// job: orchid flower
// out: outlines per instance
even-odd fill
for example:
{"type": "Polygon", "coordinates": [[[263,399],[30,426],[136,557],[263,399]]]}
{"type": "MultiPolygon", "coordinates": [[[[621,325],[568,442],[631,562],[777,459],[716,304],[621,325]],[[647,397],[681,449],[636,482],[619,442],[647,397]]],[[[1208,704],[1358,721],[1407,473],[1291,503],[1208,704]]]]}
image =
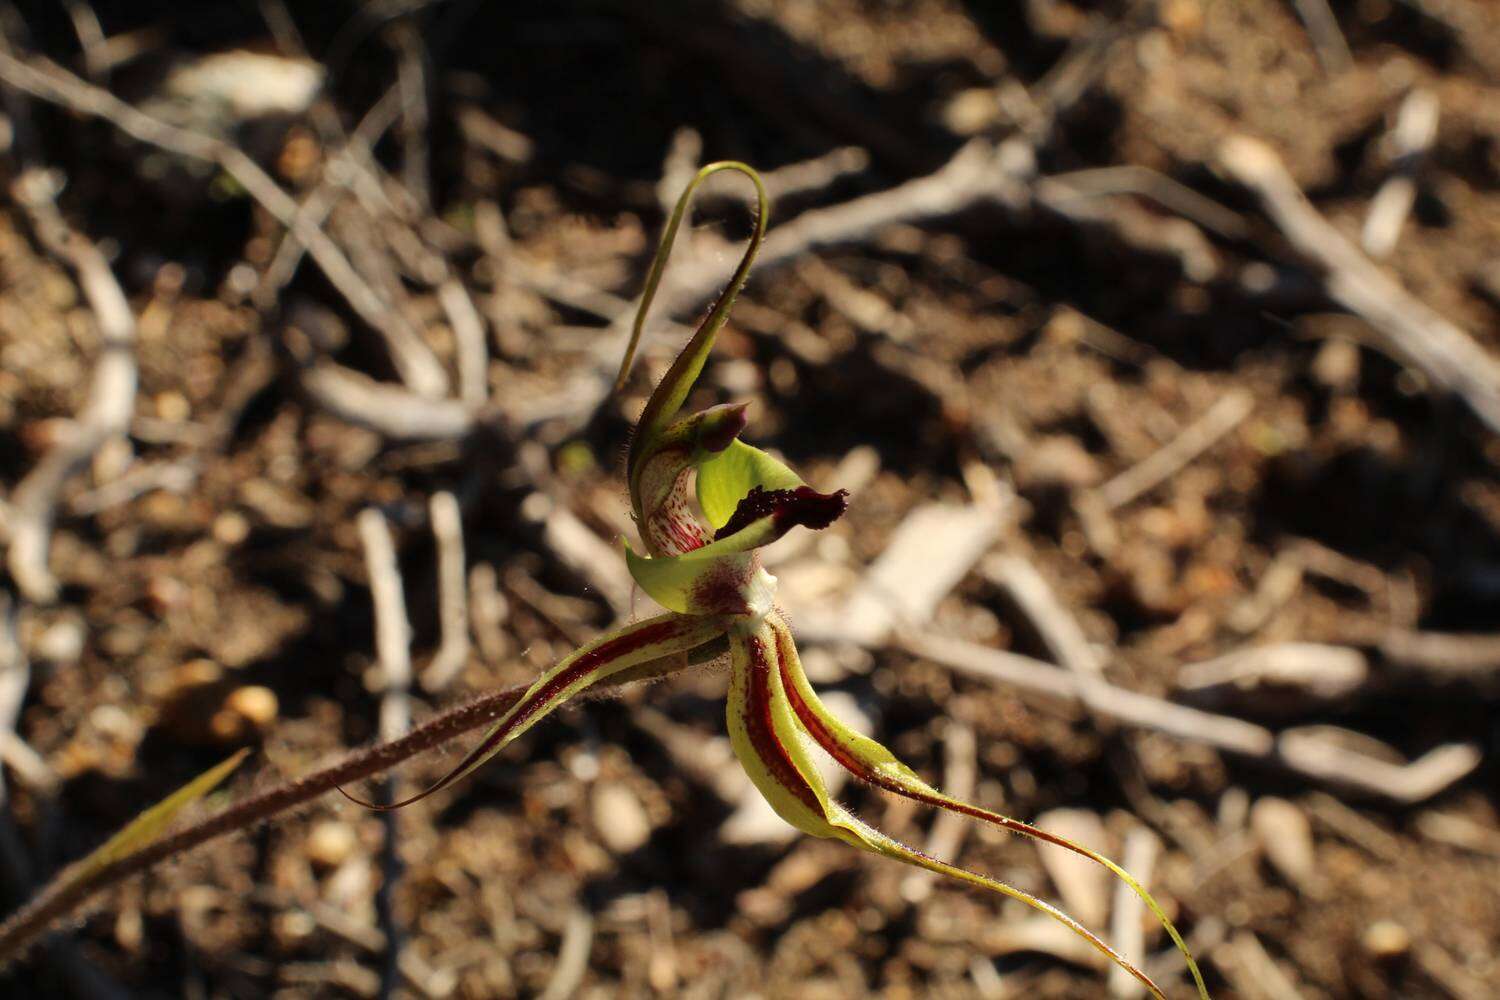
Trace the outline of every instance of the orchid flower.
{"type": "Polygon", "coordinates": [[[717,301],[646,403],[628,455],[629,494],[645,553],[623,548],[631,576],[667,613],[624,626],[589,643],[546,671],[455,767],[428,789],[390,806],[354,800],[375,809],[397,808],[417,801],[464,778],[565,701],[607,678],[625,680],[665,673],[686,658],[710,659],[727,643],[732,667],[726,719],[733,750],[753,783],[780,816],[798,829],[1016,898],[1065,925],[1135,977],[1158,999],[1166,996],[1152,980],[1092,932],[1054,906],[998,880],[934,858],[873,828],[832,797],[813,762],[812,747],[819,747],[854,776],[891,793],[980,820],[1073,851],[1107,868],[1138,894],[1184,955],[1202,1000],[1209,1000],[1203,977],[1178,931],[1145,888],[1111,860],[1088,848],[1027,824],[945,795],[918,776],[880,743],[847,727],[823,705],[804,672],[791,631],[774,600],[776,580],[762,566],[758,551],[797,526],[821,530],[845,513],[847,492],[816,492],[781,461],[739,439],[747,423],[744,403],[716,406],[685,417],[680,412],[747,277],[766,230],[767,196],[757,172],[743,163],[725,161],[703,167],[681,196],[669,220],[648,277],[616,388],[627,379],[647,314],[687,207],[702,181],[721,171],[736,171],[754,183],[759,207],[747,250],[717,301]]]}

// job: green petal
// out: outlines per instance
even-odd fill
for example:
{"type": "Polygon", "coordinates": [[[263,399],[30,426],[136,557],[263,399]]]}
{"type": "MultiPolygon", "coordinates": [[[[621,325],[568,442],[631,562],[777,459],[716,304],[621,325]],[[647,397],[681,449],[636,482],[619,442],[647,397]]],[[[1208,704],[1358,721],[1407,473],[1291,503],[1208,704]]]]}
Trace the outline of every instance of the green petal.
{"type": "Polygon", "coordinates": [[[767,453],[736,439],[727,448],[700,464],[697,471],[697,491],[700,506],[715,530],[722,528],[729,520],[742,500],[757,486],[769,491],[795,488],[806,484],[795,472],[767,453]]]}
{"type": "Polygon", "coordinates": [[[647,594],[664,607],[686,615],[748,615],[759,618],[770,610],[774,581],[758,564],[752,551],[734,549],[737,537],[705,546],[682,555],[649,558],[638,555],[626,544],[625,555],[630,574],[647,594]]]}

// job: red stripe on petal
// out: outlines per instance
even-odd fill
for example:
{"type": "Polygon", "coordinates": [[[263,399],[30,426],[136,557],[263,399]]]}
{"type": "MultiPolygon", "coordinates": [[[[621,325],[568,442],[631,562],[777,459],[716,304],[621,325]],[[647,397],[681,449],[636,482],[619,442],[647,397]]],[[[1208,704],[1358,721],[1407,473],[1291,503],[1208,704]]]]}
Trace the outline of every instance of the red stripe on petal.
{"type": "Polygon", "coordinates": [[[935,807],[949,810],[1080,853],[1077,845],[1032,825],[953,798],[926,792],[890,777],[850,751],[807,704],[789,673],[788,663],[795,650],[790,648],[791,640],[789,633],[779,632],[777,638],[780,653],[781,677],[790,703],[804,728],[819,746],[840,765],[856,777],[883,790],[935,807]]]}
{"type": "Polygon", "coordinates": [[[534,716],[568,686],[609,661],[671,638],[683,632],[683,622],[668,619],[655,624],[644,626],[605,642],[582,655],[535,691],[523,696],[494,730],[440,779],[424,790],[396,803],[379,804],[359,799],[340,789],[341,793],[362,806],[381,811],[398,809],[421,800],[443,789],[463,776],[471,766],[483,759],[519,726],[534,716]]]}
{"type": "Polygon", "coordinates": [[[778,784],[790,791],[815,814],[823,816],[824,808],[788,754],[776,733],[772,719],[770,659],[766,644],[760,636],[754,635],[744,640],[749,665],[745,719],[746,734],[759,757],[778,784]]]}

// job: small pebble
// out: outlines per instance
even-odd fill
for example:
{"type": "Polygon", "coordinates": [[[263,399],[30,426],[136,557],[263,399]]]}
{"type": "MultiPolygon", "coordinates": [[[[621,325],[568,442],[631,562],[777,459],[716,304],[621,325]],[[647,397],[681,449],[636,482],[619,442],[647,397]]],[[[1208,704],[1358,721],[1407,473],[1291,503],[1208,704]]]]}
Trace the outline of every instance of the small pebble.
{"type": "Polygon", "coordinates": [[[210,729],[214,737],[223,742],[233,742],[268,728],[277,718],[279,706],[275,693],[267,687],[253,685],[237,688],[226,697],[220,710],[214,714],[210,721],[210,729]]]}
{"type": "Polygon", "coordinates": [[[965,90],[955,95],[942,111],[943,123],[953,132],[962,136],[975,135],[987,128],[999,118],[1001,108],[994,89],[981,87],[965,90]]]}
{"type": "Polygon", "coordinates": [[[214,661],[204,658],[189,661],[183,664],[174,671],[172,682],[172,691],[176,693],[217,683],[223,676],[222,668],[214,661]]]}
{"type": "Polygon", "coordinates": [[[225,545],[232,546],[238,545],[248,537],[250,530],[250,523],[243,515],[236,511],[225,511],[216,517],[212,526],[212,534],[215,539],[225,545]]]}
{"type": "Polygon", "coordinates": [[[55,623],[47,628],[36,641],[33,651],[38,658],[60,666],[72,664],[80,658],[85,644],[86,635],[83,623],[75,619],[65,619],[55,623]]]}
{"type": "Polygon", "coordinates": [[[1357,387],[1360,371],[1360,348],[1351,341],[1340,338],[1331,338],[1319,349],[1312,363],[1312,373],[1319,382],[1331,389],[1342,391],[1351,391],[1357,387]]]}
{"type": "Polygon", "coordinates": [[[611,782],[599,782],[594,786],[591,804],[594,825],[605,845],[615,854],[629,853],[643,846],[651,836],[651,825],[645,809],[636,794],[623,784],[611,782]]]}
{"type": "Polygon", "coordinates": [[[229,695],[225,702],[225,706],[243,717],[258,728],[263,728],[273,722],[277,717],[279,706],[275,693],[269,688],[262,686],[246,686],[237,689],[229,695]]]}
{"type": "Polygon", "coordinates": [[[316,866],[327,869],[336,868],[349,858],[358,849],[358,840],[355,830],[350,824],[335,820],[328,820],[317,823],[311,830],[305,842],[304,850],[310,862],[316,866]]]}
{"type": "Polygon", "coordinates": [[[277,914],[273,923],[273,931],[278,943],[285,948],[294,947],[303,943],[316,932],[317,926],[313,918],[304,911],[293,910],[277,914]]]}
{"type": "Polygon", "coordinates": [[[191,408],[189,402],[181,393],[174,390],[168,390],[157,394],[154,403],[158,418],[164,421],[179,423],[187,420],[191,414],[191,408]]]}
{"type": "Polygon", "coordinates": [[[1404,927],[1392,920],[1379,920],[1369,926],[1362,937],[1362,944],[1366,952],[1372,957],[1378,960],[1388,960],[1401,957],[1407,953],[1411,944],[1410,934],[1404,927]]]}

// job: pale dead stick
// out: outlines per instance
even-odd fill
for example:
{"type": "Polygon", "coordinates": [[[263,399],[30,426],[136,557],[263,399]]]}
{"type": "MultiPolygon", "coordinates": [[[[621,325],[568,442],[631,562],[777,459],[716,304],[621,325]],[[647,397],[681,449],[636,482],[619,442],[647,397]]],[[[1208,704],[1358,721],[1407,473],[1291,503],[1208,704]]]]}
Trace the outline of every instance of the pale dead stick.
{"type": "Polygon", "coordinates": [[[1002,555],[982,561],[980,568],[983,575],[1005,591],[1037,630],[1052,656],[1059,664],[1077,673],[1098,677],[1103,675],[1104,664],[1078,623],[1063,605],[1045,579],[1030,562],[1018,556],[1002,555]]]}
{"type": "Polygon", "coordinates": [[[1386,138],[1392,163],[1392,172],[1377,191],[1367,212],[1361,238],[1365,251],[1375,258],[1387,257],[1395,247],[1403,226],[1415,202],[1417,190],[1417,175],[1424,157],[1436,138],[1440,106],[1436,94],[1430,90],[1417,88],[1407,95],[1398,109],[1394,126],[1386,138]]]}
{"type": "Polygon", "coordinates": [[[422,687],[431,693],[445,688],[466,664],[470,655],[468,598],[462,517],[457,499],[450,491],[434,493],[429,504],[431,525],[437,551],[440,631],[441,637],[438,651],[422,674],[422,687]]]}
{"type": "Polygon", "coordinates": [[[1379,760],[1342,748],[1317,735],[1293,730],[1279,736],[1264,727],[1116,687],[1104,680],[1066,671],[1015,653],[923,632],[909,631],[895,635],[895,647],[964,673],[1084,706],[1100,716],[1272,764],[1313,779],[1345,786],[1407,805],[1431,797],[1473,771],[1483,758],[1478,747],[1467,743],[1445,744],[1404,765],[1379,760]]]}
{"type": "Polygon", "coordinates": [[[587,970],[594,937],[594,919],[588,911],[578,906],[567,917],[553,972],[539,1000],[566,1000],[576,994],[582,983],[587,970]]]}
{"type": "Polygon", "coordinates": [[[1500,634],[1465,634],[1413,631],[1393,629],[1382,638],[1378,647],[1382,656],[1400,667],[1421,671],[1434,680],[1500,681],[1500,634]]]}
{"type": "Polygon", "coordinates": [[[1372,329],[1377,345],[1403,362],[1413,365],[1437,386],[1458,394],[1491,430],[1500,430],[1500,366],[1470,335],[1409,294],[1368,259],[1314,209],[1269,145],[1240,135],[1224,141],[1217,160],[1232,179],[1257,193],[1266,211],[1296,250],[1321,268],[1327,293],[1337,302],[1365,320],[1372,329]]]}
{"type": "Polygon", "coordinates": [[[459,382],[459,398],[471,407],[482,406],[488,397],[488,351],[483,320],[462,282],[451,276],[438,287],[438,297],[454,335],[459,382]]]}
{"type": "MultiPolygon", "coordinates": [[[[388,742],[401,738],[410,727],[410,697],[411,675],[410,644],[412,632],[405,604],[404,590],[391,531],[385,518],[376,508],[365,508],[358,516],[358,530],[362,541],[374,609],[375,641],[381,688],[379,731],[381,739],[388,742]]],[[[383,878],[374,902],[387,948],[381,976],[381,993],[388,996],[401,949],[401,930],[393,914],[393,896],[402,868],[398,847],[399,823],[395,809],[380,813],[384,830],[380,861],[383,878]]],[[[389,774],[382,780],[383,792],[393,801],[400,798],[398,780],[389,774]]]]}
{"type": "Polygon", "coordinates": [[[1247,996],[1259,1000],[1303,1000],[1305,995],[1266,951],[1254,933],[1248,930],[1239,932],[1232,940],[1231,947],[1235,962],[1225,964],[1231,972],[1234,982],[1247,996]]]}
{"type": "Polygon", "coordinates": [[[297,202],[242,150],[218,139],[171,125],[146,114],[40,56],[25,61],[0,51],[0,79],[40,99],[107,121],[134,139],[184,156],[217,164],[303,244],[331,282],[366,323],[383,336],[399,374],[415,393],[439,397],[448,390],[448,378],[442,366],[414,329],[355,270],[341,249],[324,231],[299,215],[297,202]]]}
{"type": "MultiPolygon", "coordinates": [[[[1226,239],[1237,240],[1249,235],[1249,227],[1242,216],[1167,175],[1143,166],[1127,165],[1083,169],[1059,174],[1050,174],[1037,184],[1066,188],[1078,197],[1099,197],[1115,195],[1133,195],[1148,198],[1165,208],[1226,239]]],[[[1052,197],[1060,204],[1068,199],[1068,193],[1059,190],[1052,197]]]]}
{"type": "MultiPolygon", "coordinates": [[[[1145,958],[1144,902],[1134,889],[1123,881],[1117,881],[1112,906],[1110,930],[1111,942],[1120,953],[1133,963],[1140,963],[1145,958]]],[[[1126,836],[1120,864],[1142,885],[1151,885],[1155,865],[1161,850],[1161,841],[1148,827],[1134,827],[1126,836]]],[[[1117,1000],[1131,1000],[1141,995],[1143,988],[1139,981],[1117,966],[1110,969],[1107,984],[1110,995],[1117,1000]]]]}
{"type": "Polygon", "coordinates": [[[1170,478],[1211,447],[1248,417],[1254,408],[1254,397],[1246,391],[1237,389],[1230,391],[1213,404],[1205,414],[1186,428],[1172,441],[1136,465],[1122,472],[1099,487],[1096,493],[1107,510],[1117,509],[1149,492],[1170,478]]]}
{"type": "Polygon", "coordinates": [[[1353,57],[1335,16],[1327,0],[1293,0],[1298,14],[1304,24],[1325,72],[1331,75],[1342,72],[1353,66],[1353,57]]]}
{"type": "MultiPolygon", "coordinates": [[[[104,443],[127,432],[134,405],[138,375],[133,351],[137,324],[124,293],[98,248],[66,225],[54,203],[56,179],[46,172],[31,170],[22,174],[12,186],[12,195],[28,214],[41,243],[75,270],[80,286],[98,321],[102,344],[93,372],[88,400],[80,416],[15,489],[10,500],[8,568],[19,590],[30,602],[49,604],[57,598],[57,583],[47,566],[52,526],[61,490],[69,478],[82,469],[104,443]]],[[[11,58],[0,51],[0,60],[11,58]]]]}
{"type": "Polygon", "coordinates": [[[418,211],[425,214],[431,210],[427,132],[429,121],[427,55],[420,35],[410,19],[402,19],[391,27],[391,41],[397,53],[398,86],[402,95],[402,134],[404,149],[402,166],[407,194],[415,201],[418,211]]]}
{"type": "Polygon", "coordinates": [[[325,361],[308,366],[301,372],[300,383],[304,391],[322,408],[339,419],[374,431],[393,441],[455,440],[469,435],[480,422],[480,415],[466,403],[456,399],[424,397],[394,384],[377,381],[346,367],[325,361]]]}
{"type": "MultiPolygon", "coordinates": [[[[41,756],[24,741],[16,728],[26,696],[31,675],[30,664],[20,640],[20,609],[7,593],[0,589],[0,757],[26,785],[46,793],[54,792],[59,782],[56,774],[41,756]]],[[[0,806],[7,805],[8,789],[0,775],[0,806]]]]}

